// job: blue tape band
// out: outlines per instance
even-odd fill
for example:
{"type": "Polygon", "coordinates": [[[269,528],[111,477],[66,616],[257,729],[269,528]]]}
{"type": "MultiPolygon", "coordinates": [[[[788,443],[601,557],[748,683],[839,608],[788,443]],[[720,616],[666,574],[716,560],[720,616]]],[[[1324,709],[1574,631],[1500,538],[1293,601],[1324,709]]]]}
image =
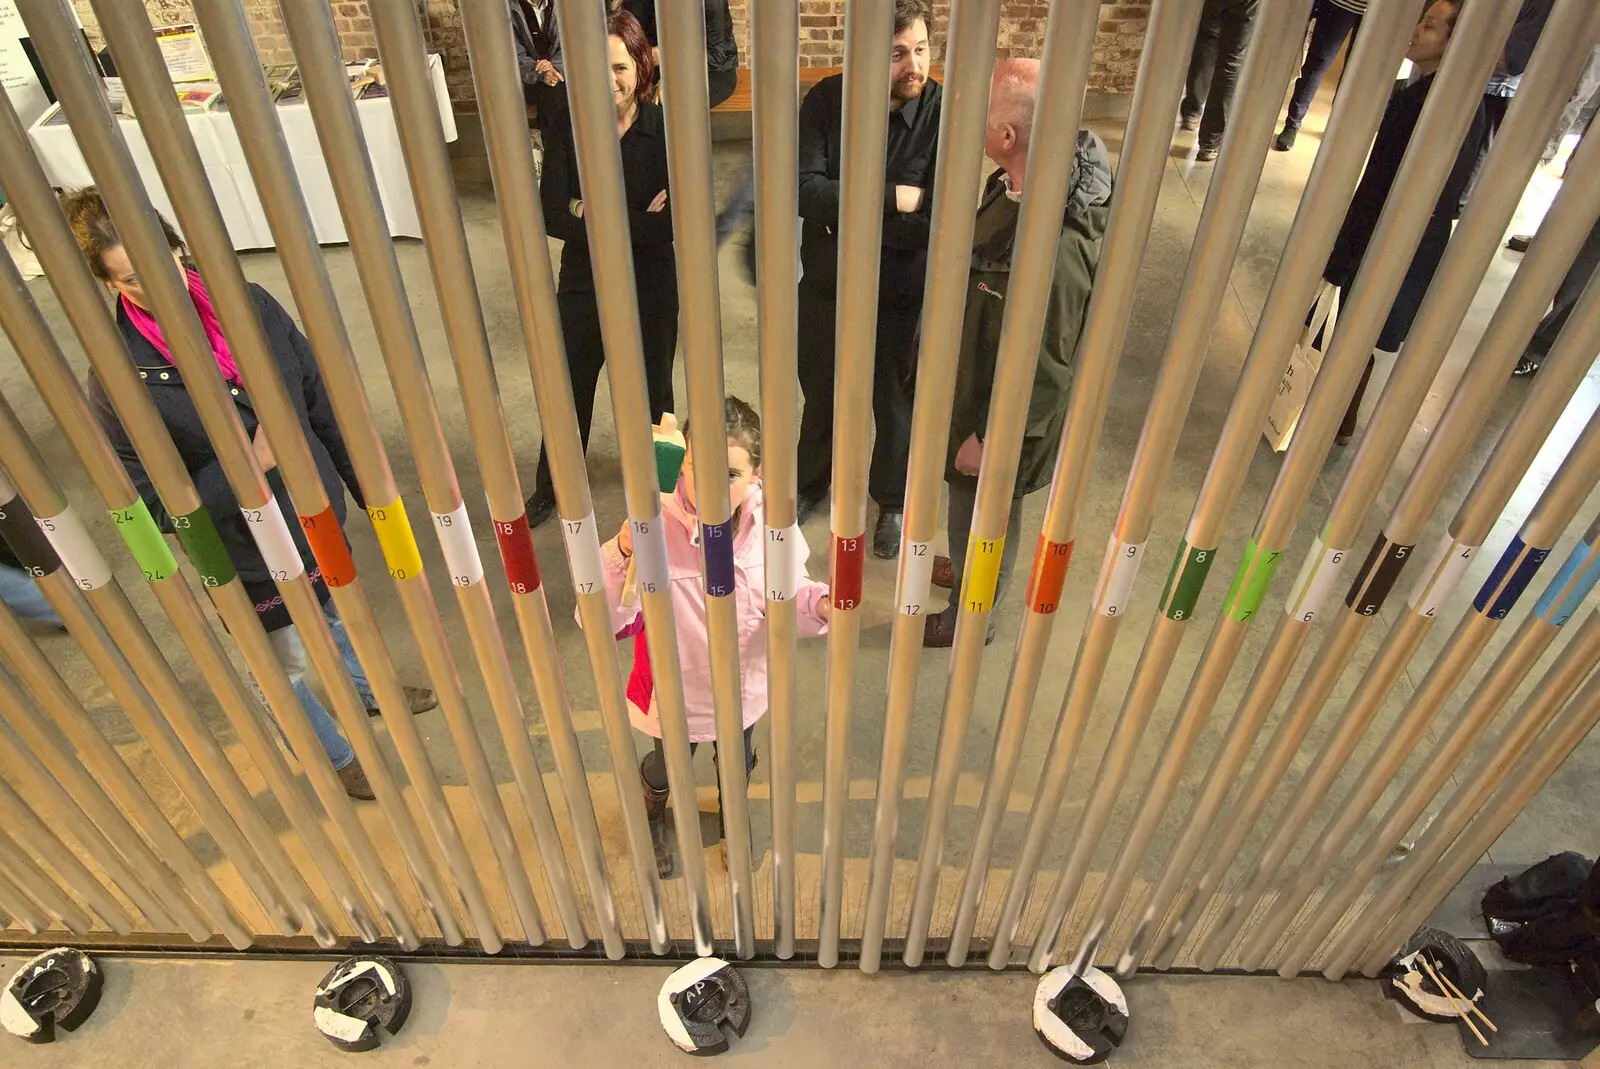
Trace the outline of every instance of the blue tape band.
{"type": "Polygon", "coordinates": [[[1600,580],[1600,553],[1596,553],[1596,547],[1586,543],[1578,543],[1534,608],[1534,615],[1544,617],[1553,626],[1561,627],[1574,615],[1584,600],[1600,580]]]}
{"type": "Polygon", "coordinates": [[[701,524],[701,537],[704,555],[707,595],[713,597],[725,597],[734,595],[735,584],[734,541],[736,517],[731,517],[721,525],[701,524]]]}

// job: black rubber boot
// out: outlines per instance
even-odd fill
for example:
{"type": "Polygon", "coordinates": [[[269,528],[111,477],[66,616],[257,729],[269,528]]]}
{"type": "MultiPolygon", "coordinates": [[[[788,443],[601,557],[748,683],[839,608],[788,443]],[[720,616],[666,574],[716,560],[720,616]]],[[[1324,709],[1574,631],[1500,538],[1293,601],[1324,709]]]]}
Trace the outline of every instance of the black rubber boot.
{"type": "Polygon", "coordinates": [[[641,785],[646,807],[658,876],[661,880],[671,877],[674,871],[674,861],[667,839],[667,801],[670,792],[666,789],[657,790],[644,778],[641,764],[641,785]]]}

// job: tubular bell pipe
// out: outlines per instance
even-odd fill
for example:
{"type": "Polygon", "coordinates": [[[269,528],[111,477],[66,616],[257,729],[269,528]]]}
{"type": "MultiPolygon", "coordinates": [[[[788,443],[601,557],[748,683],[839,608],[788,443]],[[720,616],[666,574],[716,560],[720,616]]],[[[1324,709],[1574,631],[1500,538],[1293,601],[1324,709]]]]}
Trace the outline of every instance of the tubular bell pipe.
{"type": "MultiPolygon", "coordinates": [[[[1466,703],[1451,728],[1430,753],[1414,777],[1385,812],[1377,828],[1369,834],[1350,869],[1318,904],[1279,961],[1280,974],[1292,963],[1296,972],[1305,966],[1322,941],[1386,861],[1391,852],[1456,769],[1513,692],[1520,685],[1600,577],[1600,570],[1591,558],[1600,539],[1600,523],[1592,524],[1561,570],[1466,703]]],[[[1375,777],[1380,791],[1395,774],[1385,767],[1372,768],[1385,753],[1382,749],[1362,775],[1363,784],[1375,777]]],[[[1582,458],[1589,472],[1600,472],[1599,455],[1582,458]]],[[[1334,859],[1350,835],[1330,844],[1334,859]]],[[[1406,740],[1405,754],[1416,746],[1417,739],[1406,740]]],[[[1600,431],[1600,423],[1591,421],[1590,431],[1600,431]]],[[[1585,483],[1592,488],[1596,479],[1590,476],[1585,483]]]]}
{"type": "MultiPolygon", "coordinates": [[[[994,393],[997,407],[1031,387],[1060,237],[1059,229],[1075,161],[1075,141],[1059,134],[1078,129],[1100,5],[1093,0],[1059,0],[1047,24],[1027,170],[1013,256],[1013,284],[1003,320],[994,393]]],[[[1041,540],[1035,556],[1024,611],[995,740],[946,957],[951,967],[963,965],[988,875],[988,864],[1014,777],[1072,547],[1041,540]]],[[[1008,422],[990,419],[985,438],[985,458],[992,466],[986,478],[995,479],[1003,461],[1009,461],[1009,485],[1013,487],[1025,427],[1019,418],[1008,422]]],[[[942,834],[924,849],[942,851],[942,834]]],[[[925,942],[925,928],[917,942],[925,942]]]]}
{"type": "MultiPolygon", "coordinates": [[[[656,472],[619,143],[607,72],[602,62],[608,51],[603,8],[586,0],[556,0],[563,42],[572,128],[585,204],[584,221],[591,252],[607,378],[612,398],[629,520],[638,552],[662,553],[661,506],[656,472]]],[[[705,956],[713,952],[712,908],[696,807],[688,802],[696,797],[673,609],[665,584],[640,582],[640,595],[670,790],[681,802],[672,808],[696,953],[705,956]]],[[[592,510],[578,519],[560,518],[578,591],[603,589],[597,536],[592,510]]],[[[608,613],[600,630],[609,642],[612,634],[608,613]]]]}
{"type": "MultiPolygon", "coordinates": [[[[1034,568],[1035,576],[1053,560],[1063,576],[1075,536],[1110,389],[1122,350],[1137,277],[1154,212],[1172,135],[1170,109],[1181,88],[1183,61],[1193,41],[1201,13],[1199,0],[1156,0],[1151,15],[1092,294],[1078,345],[1078,366],[1059,446],[1034,568]]],[[[1029,818],[1027,840],[1010,877],[989,958],[991,968],[1006,968],[1023,908],[1061,800],[1081,725],[1065,703],[1060,712],[1029,818]]],[[[940,874],[921,865],[912,920],[913,932],[926,933],[940,874]]],[[[1019,659],[1029,651],[1031,642],[1045,642],[1054,619],[1043,618],[1038,590],[1033,592],[1015,655],[1019,659]],[[1043,637],[1030,640],[1029,627],[1043,637]]],[[[1092,629],[1086,631],[1074,665],[1103,658],[1110,648],[1091,645],[1092,629]]],[[[954,738],[948,755],[935,755],[949,767],[952,793],[962,741],[954,738]]],[[[990,484],[988,505],[1004,514],[1009,494],[990,484]]]]}
{"type": "MultiPolygon", "coordinates": [[[[706,616],[719,783],[736,952],[742,959],[755,956],[754,905],[739,662],[739,624],[733,584],[733,535],[736,530],[723,458],[727,449],[724,410],[723,360],[711,164],[710,110],[706,72],[705,10],[702,4],[663,4],[658,13],[669,178],[690,423],[690,445],[702,459],[693,469],[706,596],[706,616]]],[[[653,535],[635,524],[632,534],[636,543],[653,535]]]]}
{"type": "Polygon", "coordinates": [[[50,921],[38,911],[38,906],[29,899],[20,888],[0,874],[0,921],[4,921],[8,918],[11,923],[0,924],[0,928],[10,928],[12,922],[34,936],[39,934],[49,926],[50,921]]]}
{"type": "MultiPolygon", "coordinates": [[[[523,96],[504,12],[499,0],[463,0],[462,12],[512,278],[560,515],[582,519],[593,513],[564,350],[545,228],[537,197],[523,96]]],[[[575,595],[596,688],[640,905],[652,949],[660,955],[670,947],[641,792],[637,784],[636,756],[604,587],[575,595]]],[[[554,643],[525,516],[521,521],[495,525],[523,631],[524,643],[537,676],[546,649],[554,643]]],[[[556,739],[557,722],[540,691],[559,764],[563,748],[576,753],[576,734],[562,728],[563,739],[556,739]]],[[[458,361],[458,372],[469,366],[458,361]]]]}
{"type": "Polygon", "coordinates": [[[1475,777],[1463,782],[1418,843],[1418,849],[1364,914],[1379,924],[1399,907],[1408,888],[1412,898],[1369,946],[1354,940],[1329,970],[1347,971],[1352,956],[1367,948],[1361,972],[1374,977],[1393,952],[1479,860],[1600,719],[1600,678],[1594,678],[1534,745],[1535,737],[1600,660],[1600,613],[1592,613],[1544,679],[1553,681],[1559,669],[1563,678],[1548,686],[1542,684],[1503,732],[1497,748],[1477,768],[1475,777]],[[1390,897],[1391,888],[1401,892],[1390,897]]]}
{"type": "Polygon", "coordinates": [[[28,855],[11,836],[9,828],[0,832],[0,876],[7,877],[29,898],[57,917],[69,932],[81,935],[89,933],[93,927],[93,918],[78,906],[28,855]]]}
{"type": "MultiPolygon", "coordinates": [[[[495,531],[526,532],[526,513],[466,239],[414,10],[402,3],[380,3],[373,8],[387,84],[396,111],[402,148],[417,201],[440,310],[454,358],[456,373],[495,531]]],[[[514,606],[590,896],[608,957],[619,960],[626,951],[605,865],[604,852],[556,649],[542,585],[511,584],[514,606]]],[[[520,718],[501,725],[520,780],[540,777],[520,718]]],[[[523,559],[514,551],[506,560],[509,576],[523,559]]],[[[568,920],[569,935],[582,936],[581,917],[576,927],[568,920]]],[[[564,908],[577,900],[570,893],[557,899],[564,908]]],[[[515,705],[514,691],[509,702],[496,704],[498,709],[515,705]]],[[[531,542],[524,547],[532,560],[531,542]]],[[[441,534],[447,528],[436,518],[441,534]]],[[[541,850],[551,848],[541,839],[541,850]]]]}
{"type": "MultiPolygon", "coordinates": [[[[955,0],[951,7],[946,53],[947,79],[943,86],[926,284],[897,582],[896,611],[891,635],[888,684],[860,959],[863,972],[878,971],[891,892],[911,718],[914,711],[944,467],[949,435],[975,220],[971,192],[981,181],[990,84],[993,74],[1000,5],[978,0],[955,0]]],[[[997,370],[996,406],[1013,426],[1024,425],[1028,391],[1037,362],[1035,347],[1020,376],[1016,367],[997,370]]],[[[985,625],[995,597],[973,587],[967,592],[985,605],[976,628],[957,640],[957,652],[969,647],[970,676],[975,684],[985,625]]],[[[1018,434],[1005,487],[998,542],[977,540],[981,524],[974,526],[973,546],[992,546],[997,566],[1020,443],[1018,434]]],[[[954,659],[946,702],[960,684],[954,659]]],[[[1076,141],[1063,135],[1069,156],[1076,141]]],[[[942,839],[942,831],[931,843],[936,854],[942,839]]]]}
{"type": "MultiPolygon", "coordinates": [[[[1505,378],[1525,347],[1578,250],[1600,214],[1600,187],[1583,182],[1564,184],[1479,344],[1471,366],[1484,362],[1484,371],[1463,376],[1411,479],[1446,480],[1460,451],[1475,436],[1483,416],[1467,417],[1460,413],[1485,412],[1501,398],[1505,378]]],[[[1272,703],[1246,700],[1224,744],[1224,754],[1209,773],[1199,802],[1144,917],[1152,924],[1166,908],[1205,837],[1222,798],[1235,779],[1272,703]]],[[[1184,933],[1204,906],[1206,893],[1223,871],[1208,872],[1177,905],[1182,918],[1157,956],[1157,967],[1167,967],[1179,948],[1184,933]]],[[[1600,143],[1584,144],[1572,161],[1573,174],[1592,175],[1600,168],[1600,143]]],[[[1124,960],[1131,969],[1143,952],[1138,938],[1124,960]]],[[[1412,701],[1435,700],[1442,703],[1450,692],[1447,686],[1426,700],[1420,692],[1412,701]]],[[[1394,522],[1420,522],[1398,511],[1394,522]]],[[[1532,393],[1551,388],[1535,382],[1532,393]]]]}
{"type": "MultiPolygon", "coordinates": [[[[1319,546],[1349,553],[1359,535],[1367,514],[1466,313],[1536,163],[1538,146],[1544,144],[1600,29],[1600,9],[1584,0],[1571,0],[1557,7],[1531,64],[1526,96],[1521,90],[1484,172],[1485,182],[1463,216],[1459,241],[1452,241],[1356,457],[1321,532],[1319,546]]],[[[1247,915],[1281,865],[1284,856],[1372,719],[1477,549],[1543,437],[1521,451],[1506,437],[1512,463],[1486,466],[1474,490],[1496,498],[1479,530],[1453,531],[1436,554],[1415,605],[1390,636],[1357,696],[1343,712],[1339,734],[1299,789],[1289,817],[1279,822],[1271,844],[1261,853],[1250,889],[1234,901],[1247,915]],[[1350,745],[1341,758],[1337,748],[1346,739],[1350,745]]],[[[1422,534],[1427,519],[1448,485],[1447,477],[1419,479],[1414,474],[1405,491],[1408,518],[1401,524],[1388,522],[1352,587],[1352,592],[1286,714],[1288,721],[1312,723],[1348,665],[1348,654],[1363,637],[1422,534]]],[[[1242,960],[1249,969],[1269,950],[1297,907],[1279,898],[1274,917],[1254,930],[1242,949],[1242,960]]],[[[1455,451],[1435,453],[1438,464],[1454,469],[1466,453],[1469,435],[1460,435],[1455,451]]],[[[1477,369],[1503,383],[1507,369],[1491,366],[1477,369]]],[[[1456,416],[1480,424],[1487,413],[1456,410],[1456,416]]],[[[1566,405],[1563,397],[1548,416],[1551,425],[1566,405]]]]}
{"type": "MultiPolygon", "coordinates": [[[[757,334],[764,441],[762,475],[765,516],[765,572],[767,576],[788,575],[787,543],[797,543],[797,468],[798,192],[798,106],[799,0],[758,0],[750,26],[753,113],[763,118],[753,124],[757,277],[757,334]]],[[[766,602],[770,754],[769,775],[773,862],[772,873],[775,955],[784,960],[794,955],[796,905],[794,729],[796,710],[795,654],[797,634],[797,608],[789,585],[769,583],[766,602]]]]}
{"type": "MultiPolygon", "coordinates": [[[[526,724],[476,549],[444,436],[359,120],[338,46],[331,12],[324,0],[286,0],[281,4],[324,156],[345,163],[330,170],[334,192],[348,231],[358,273],[426,499],[514,775],[570,945],[585,943],[581,915],[559,836],[527,734],[526,724]]],[[[399,582],[424,660],[515,911],[526,939],[537,945],[545,941],[544,925],[529,877],[464,694],[432,592],[418,566],[416,575],[399,582]]],[[[361,388],[362,377],[353,358],[335,361],[325,354],[322,367],[335,395],[348,403],[335,411],[347,439],[367,439],[365,473],[380,477],[388,463],[374,463],[383,446],[361,388]]],[[[396,41],[404,19],[383,19],[379,4],[373,15],[388,56],[406,48],[396,41]]],[[[370,514],[377,524],[390,518],[387,505],[370,514]]],[[[405,566],[390,559],[392,576],[405,566]]],[[[405,564],[417,564],[413,546],[405,564]]]]}
{"type": "Polygon", "coordinates": [[[830,613],[827,653],[822,802],[823,812],[818,963],[828,969],[838,964],[843,903],[850,730],[855,697],[853,685],[861,622],[861,579],[866,550],[867,445],[879,286],[893,6],[883,0],[859,0],[846,8],[835,349],[833,465],[830,512],[830,613]]]}
{"type": "MultiPolygon", "coordinates": [[[[1299,51],[1296,30],[1309,18],[1310,5],[1299,0],[1268,3],[1243,65],[1240,106],[1234,111],[1197,231],[1158,380],[1155,385],[1113,534],[1118,546],[1144,546],[1208,348],[1208,343],[1272,135],[1277,106],[1299,51]]],[[[1164,590],[1156,626],[1151,630],[1107,748],[1096,771],[1087,807],[1075,831],[1072,850],[1057,880],[1055,896],[1062,904],[1065,919],[1127,777],[1136,751],[1216,552],[1213,547],[1191,551],[1181,546],[1164,590]]],[[[1075,975],[1094,956],[1176,782],[1187,747],[1183,746],[1150,778],[1138,822],[1119,856],[1120,865],[1097,897],[1091,923],[1072,964],[1075,975]]],[[[1069,682],[1067,701],[1086,711],[1094,708],[1104,676],[1105,660],[1087,663],[1069,682]]],[[[1116,635],[1122,616],[1094,613],[1086,627],[1116,635]]],[[[1050,915],[1039,935],[1048,952],[1058,936],[1061,922],[1050,915]]],[[[1109,583],[1127,554],[1110,557],[1101,582],[1109,583]]],[[[1097,641],[1086,634],[1084,646],[1097,641]]]]}
{"type": "MultiPolygon", "coordinates": [[[[254,699],[244,690],[187,584],[161,584],[167,596],[161,599],[207,681],[226,709],[237,711],[229,720],[293,827],[315,856],[334,896],[366,942],[379,937],[365,903],[329,843],[316,813],[307,803],[282,756],[255,711],[254,699]]],[[[105,503],[137,501],[138,495],[91,411],[77,382],[9,257],[0,258],[0,321],[60,427],[86,465],[105,503]]],[[[77,603],[76,585],[90,591],[110,577],[109,569],[92,544],[8,404],[0,398],[0,447],[21,490],[47,539],[68,553],[68,571],[46,592],[51,601],[77,603]]],[[[172,863],[214,914],[221,895],[185,847],[172,863]]],[[[299,704],[285,684],[278,705],[287,698],[291,716],[299,716],[299,704]]],[[[281,675],[269,650],[255,665],[281,675]]],[[[126,799],[147,798],[135,783],[124,789],[126,799]]],[[[248,634],[253,612],[240,620],[236,633],[248,634]]],[[[171,835],[162,849],[170,855],[182,841],[171,835]]],[[[340,797],[344,791],[328,770],[340,797]]],[[[316,736],[308,728],[304,735],[313,742],[316,736]]]]}
{"type": "MultiPolygon", "coordinates": [[[[4,778],[0,775],[0,813],[8,833],[20,839],[34,857],[47,863],[70,889],[118,935],[129,936],[136,923],[106,887],[55,834],[4,778]]],[[[75,838],[83,852],[101,868],[111,884],[135,901],[134,895],[149,896],[122,866],[114,849],[57,783],[39,770],[21,747],[20,741],[8,731],[0,730],[7,758],[0,762],[9,770],[10,779],[27,792],[33,804],[57,826],[75,838]]]]}
{"type": "MultiPolygon", "coordinates": [[[[1241,567],[1195,677],[1206,685],[1205,699],[1212,702],[1211,688],[1219,690],[1241,649],[1246,624],[1257,612],[1305,501],[1319,476],[1336,428],[1394,298],[1473,115],[1480,83],[1487,78],[1515,13],[1489,6],[1463,12],[1462,33],[1438,74],[1418,125],[1371,243],[1386,254],[1368,258],[1359,273],[1286,458],[1249,541],[1241,567]]],[[[1263,719],[1298,654],[1309,624],[1335,581],[1345,553],[1332,549],[1316,556],[1316,582],[1308,568],[1289,595],[1289,616],[1279,624],[1235,718],[1235,728],[1263,719]]],[[[1213,865],[1213,882],[1226,868],[1220,857],[1213,865]]],[[[1205,898],[1197,896],[1189,905],[1191,913],[1204,907],[1205,898]]]]}

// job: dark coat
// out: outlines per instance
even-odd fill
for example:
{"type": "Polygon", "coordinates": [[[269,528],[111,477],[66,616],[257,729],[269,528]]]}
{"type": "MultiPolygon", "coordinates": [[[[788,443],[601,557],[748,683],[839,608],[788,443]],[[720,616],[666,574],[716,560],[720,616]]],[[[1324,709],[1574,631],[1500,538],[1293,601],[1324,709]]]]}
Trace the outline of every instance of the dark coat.
{"type": "MultiPolygon", "coordinates": [[[[1395,89],[1378,130],[1364,172],[1350,205],[1324,273],[1325,280],[1345,290],[1354,282],[1434,80],[1431,75],[1395,89]]],[[[1446,249],[1462,199],[1475,167],[1485,119],[1480,105],[1421,239],[1378,342],[1379,348],[1395,352],[1404,341],[1446,249]]]]}
{"type": "MultiPolygon", "coordinates": [[[[291,623],[178,369],[141,334],[118,303],[118,323],[133,360],[236,569],[266,630],[275,630],[291,623]]],[[[359,505],[365,504],[346,447],[334,418],[332,405],[307,341],[284,307],[258,284],[249,287],[260,320],[336,516],[342,525],[346,512],[344,491],[346,487],[359,505]]],[[[162,530],[172,531],[171,520],[97,376],[90,373],[87,384],[91,405],[141,497],[162,530]]],[[[268,481],[320,599],[329,597],[278,469],[267,472],[268,481]]],[[[230,386],[245,433],[253,436],[259,421],[245,389],[230,386]]]]}
{"type": "MultiPolygon", "coordinates": [[[[1097,136],[1085,131],[1078,134],[1077,157],[1063,220],[1018,469],[1015,496],[1020,497],[1049,485],[1070,399],[1078,345],[1090,299],[1102,237],[1108,221],[1113,178],[1108,151],[1097,136]]],[[[955,382],[946,481],[975,487],[977,478],[958,472],[953,464],[956,452],[970,434],[984,435],[987,425],[1008,288],[1019,207],[1005,196],[1004,172],[996,171],[987,181],[979,207],[974,249],[971,257],[963,328],[955,382]]]]}
{"type": "MultiPolygon", "coordinates": [[[[728,0],[704,0],[704,18],[706,30],[707,62],[708,71],[732,71],[738,68],[738,49],[728,0]]],[[[622,7],[638,19],[649,43],[658,48],[656,0],[623,0],[622,7]]]]}
{"type": "Polygon", "coordinates": [[[534,72],[539,60],[547,60],[564,74],[564,66],[555,5],[553,1],[548,4],[543,27],[527,9],[527,0],[509,0],[512,34],[521,81],[526,85],[542,84],[542,77],[534,72]]]}

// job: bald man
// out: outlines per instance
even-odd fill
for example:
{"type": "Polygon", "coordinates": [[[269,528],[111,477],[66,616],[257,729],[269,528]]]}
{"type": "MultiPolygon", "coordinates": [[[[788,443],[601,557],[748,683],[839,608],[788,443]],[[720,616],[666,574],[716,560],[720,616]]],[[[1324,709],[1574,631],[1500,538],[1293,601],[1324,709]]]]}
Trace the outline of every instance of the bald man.
{"type": "MultiPolygon", "coordinates": [[[[988,178],[977,213],[956,382],[947,472],[950,557],[935,559],[934,583],[959,590],[976,497],[1019,216],[1027,168],[1039,69],[1036,60],[1001,61],[992,84],[985,145],[986,155],[1000,167],[988,178]]],[[[1106,148],[1096,135],[1080,130],[1076,142],[1076,158],[1060,227],[1055,263],[1003,553],[995,601],[1003,595],[1019,546],[1022,499],[1050,483],[1057,445],[1066,416],[1079,337],[1087,310],[1112,190],[1112,169],[1106,148]]],[[[925,619],[924,646],[945,647],[952,645],[958,606],[954,605],[925,619]]],[[[995,635],[992,615],[987,642],[995,635]]]]}

